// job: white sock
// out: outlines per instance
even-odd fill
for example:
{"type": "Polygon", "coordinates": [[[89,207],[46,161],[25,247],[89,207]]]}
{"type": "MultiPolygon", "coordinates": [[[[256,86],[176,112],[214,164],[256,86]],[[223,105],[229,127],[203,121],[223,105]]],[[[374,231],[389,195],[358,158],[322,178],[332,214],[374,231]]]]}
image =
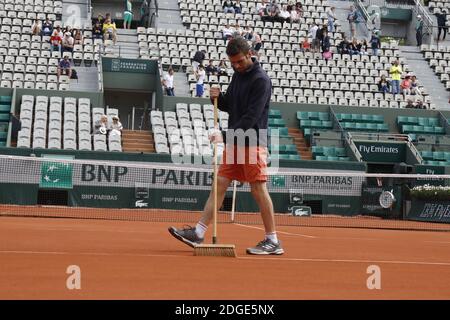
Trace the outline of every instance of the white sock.
{"type": "Polygon", "coordinates": [[[205,234],[208,228],[204,223],[200,222],[198,222],[195,228],[195,231],[198,237],[203,238],[204,238],[204,234],[205,234]]]}
{"type": "Polygon", "coordinates": [[[271,240],[274,244],[278,244],[278,240],[276,232],[271,232],[273,233],[266,233],[265,238],[271,240]]]}

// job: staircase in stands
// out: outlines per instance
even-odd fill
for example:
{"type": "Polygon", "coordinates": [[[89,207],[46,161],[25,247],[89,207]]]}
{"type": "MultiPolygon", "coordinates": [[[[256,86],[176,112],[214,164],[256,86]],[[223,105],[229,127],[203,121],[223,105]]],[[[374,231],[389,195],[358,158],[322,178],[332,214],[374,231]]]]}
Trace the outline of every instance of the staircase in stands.
{"type": "Polygon", "coordinates": [[[295,145],[296,145],[298,153],[300,156],[302,160],[311,160],[313,159],[311,149],[307,144],[304,136],[300,129],[296,128],[288,128],[288,132],[291,137],[293,137],[295,145]]]}
{"type": "Polygon", "coordinates": [[[151,153],[155,153],[155,146],[153,137],[150,131],[128,130],[123,129],[122,134],[123,152],[136,152],[151,153]]]}

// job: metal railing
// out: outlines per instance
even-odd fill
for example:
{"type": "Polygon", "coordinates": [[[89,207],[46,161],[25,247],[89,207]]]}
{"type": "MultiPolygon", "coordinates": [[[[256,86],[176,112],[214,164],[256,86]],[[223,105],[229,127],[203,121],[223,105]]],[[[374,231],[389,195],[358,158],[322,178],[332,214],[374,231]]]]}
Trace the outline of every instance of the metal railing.
{"type": "Polygon", "coordinates": [[[98,74],[99,87],[99,91],[102,93],[104,92],[103,75],[102,59],[103,45],[101,45],[99,49],[99,56],[97,64],[98,74]]]}
{"type": "Polygon", "coordinates": [[[423,19],[424,23],[423,28],[424,26],[424,30],[423,34],[425,35],[429,35],[430,39],[429,40],[429,44],[433,44],[434,38],[434,29],[438,27],[437,25],[434,25],[433,19],[429,14],[427,10],[422,4],[420,0],[413,0],[415,4],[413,8],[412,9],[415,15],[421,15],[423,19]]]}
{"type": "Polygon", "coordinates": [[[344,137],[345,141],[354,154],[358,162],[362,162],[362,156],[355,144],[353,138],[352,134],[349,132],[344,132],[344,137]]]}

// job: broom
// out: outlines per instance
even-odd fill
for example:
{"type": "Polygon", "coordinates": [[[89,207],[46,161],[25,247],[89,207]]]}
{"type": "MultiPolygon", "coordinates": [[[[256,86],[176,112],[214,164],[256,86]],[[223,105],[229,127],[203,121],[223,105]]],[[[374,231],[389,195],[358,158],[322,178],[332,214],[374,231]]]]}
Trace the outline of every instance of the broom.
{"type": "MultiPolygon", "coordinates": [[[[194,256],[215,256],[232,257],[236,257],[235,245],[231,244],[217,244],[217,213],[218,209],[217,200],[217,177],[218,169],[217,164],[218,160],[217,149],[217,142],[214,142],[214,162],[213,166],[214,170],[213,177],[214,186],[213,193],[213,231],[212,244],[202,244],[194,246],[194,256]]],[[[218,129],[218,118],[217,97],[214,100],[214,127],[218,129]]]]}

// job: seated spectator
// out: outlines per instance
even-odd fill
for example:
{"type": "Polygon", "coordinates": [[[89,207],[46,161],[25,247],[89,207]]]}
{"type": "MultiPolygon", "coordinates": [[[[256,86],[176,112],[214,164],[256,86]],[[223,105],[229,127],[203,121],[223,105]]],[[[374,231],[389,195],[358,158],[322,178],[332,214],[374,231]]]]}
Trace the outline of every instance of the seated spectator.
{"type": "Polygon", "coordinates": [[[360,54],[368,54],[368,44],[366,39],[364,39],[363,42],[358,44],[358,49],[360,52],[360,54]]]}
{"type": "Polygon", "coordinates": [[[42,23],[42,28],[41,35],[44,36],[51,36],[53,32],[53,25],[49,19],[47,18],[43,24],[42,23]]]}
{"type": "Polygon", "coordinates": [[[386,76],[384,75],[382,75],[380,81],[378,83],[378,88],[380,92],[386,93],[390,92],[390,81],[386,79],[386,76]]]}
{"type": "Polygon", "coordinates": [[[62,39],[59,34],[57,30],[54,30],[54,31],[51,37],[50,36],[51,51],[57,51],[61,52],[61,47],[62,39]]]}
{"type": "Polygon", "coordinates": [[[316,23],[313,23],[312,27],[309,29],[308,36],[309,37],[312,39],[312,44],[311,48],[313,52],[318,52],[319,50],[320,45],[320,41],[317,37],[317,35],[318,27],[316,23]]]}
{"type": "Polygon", "coordinates": [[[301,17],[299,13],[300,12],[295,9],[297,8],[292,8],[290,11],[289,8],[287,9],[290,14],[290,22],[293,23],[297,23],[299,22],[301,17]]]}
{"type": "Polygon", "coordinates": [[[234,33],[234,29],[229,26],[229,24],[227,24],[222,30],[222,36],[224,41],[228,40],[232,38],[234,33]]]}
{"type": "Polygon", "coordinates": [[[107,133],[107,123],[108,119],[106,115],[102,115],[100,119],[95,122],[94,127],[94,134],[102,134],[106,135],[107,133]]]}
{"type": "Polygon", "coordinates": [[[110,19],[112,18],[108,18],[105,21],[104,25],[103,23],[103,30],[104,40],[107,40],[112,39],[115,45],[117,38],[117,31],[115,23],[110,19]]]}
{"type": "Polygon", "coordinates": [[[252,33],[252,48],[258,56],[259,58],[259,50],[261,49],[262,45],[262,41],[260,36],[254,31],[252,33]]]}
{"type": "Polygon", "coordinates": [[[70,32],[66,32],[63,39],[62,40],[62,52],[73,52],[74,44],[74,39],[71,34],[70,32]]]}
{"type": "Polygon", "coordinates": [[[234,30],[233,37],[241,37],[243,33],[243,29],[240,27],[239,23],[236,23],[234,27],[234,30]]]}
{"type": "Polygon", "coordinates": [[[83,43],[83,39],[82,32],[79,30],[74,28],[72,31],[72,35],[74,39],[74,44],[77,45],[82,45],[83,43]]]}
{"type": "Polygon", "coordinates": [[[59,36],[61,39],[62,40],[64,36],[64,32],[62,31],[60,26],[58,26],[53,30],[56,31],[59,36]]]}
{"type": "Polygon", "coordinates": [[[175,96],[174,91],[174,71],[172,67],[169,67],[168,71],[163,77],[162,84],[165,89],[167,96],[175,96]]]}
{"type": "Polygon", "coordinates": [[[405,108],[415,108],[415,107],[412,100],[410,99],[408,99],[405,108]]]}
{"type": "Polygon", "coordinates": [[[265,16],[261,17],[261,20],[264,21],[279,21],[278,19],[280,11],[280,7],[277,3],[276,0],[272,0],[272,2],[267,5],[266,8],[267,16],[265,16]]]}
{"type": "Polygon", "coordinates": [[[217,70],[218,68],[218,73],[221,77],[223,75],[228,75],[227,72],[228,67],[227,65],[226,60],[224,57],[220,62],[218,67],[217,70]]]}
{"type": "Polygon", "coordinates": [[[200,50],[195,53],[193,58],[192,59],[192,63],[193,71],[196,73],[200,65],[203,65],[203,60],[205,60],[206,55],[206,51],[204,50],[200,50]]]}
{"type": "Polygon", "coordinates": [[[337,52],[340,54],[349,54],[350,52],[350,45],[346,38],[344,36],[344,38],[339,44],[337,47],[337,52]]]}
{"type": "Polygon", "coordinates": [[[299,17],[301,18],[303,15],[303,10],[304,12],[302,5],[302,3],[301,2],[297,2],[295,6],[295,10],[296,10],[299,17]]]}
{"type": "Polygon", "coordinates": [[[31,31],[32,35],[41,35],[42,26],[40,21],[39,20],[35,20],[32,26],[31,31]]]}
{"type": "Polygon", "coordinates": [[[353,40],[350,44],[349,42],[349,54],[351,55],[355,55],[360,54],[359,50],[358,49],[358,43],[356,39],[354,37],[353,40]]]}
{"type": "Polygon", "coordinates": [[[411,94],[414,95],[421,95],[421,94],[420,90],[418,86],[418,82],[416,76],[413,75],[411,78],[411,94]]]}
{"type": "Polygon", "coordinates": [[[100,13],[97,17],[96,21],[94,22],[96,23],[98,22],[103,28],[103,24],[105,21],[105,19],[100,13]]]}
{"type": "Polygon", "coordinates": [[[224,13],[233,13],[234,15],[235,11],[235,10],[233,2],[229,0],[225,0],[223,4],[224,13]]]}
{"type": "Polygon", "coordinates": [[[251,26],[246,26],[245,30],[243,31],[242,36],[243,38],[249,41],[251,41],[253,37],[252,30],[250,27],[251,26]]]}
{"type": "Polygon", "coordinates": [[[262,0],[261,2],[256,5],[256,13],[260,16],[262,17],[267,15],[266,6],[267,8],[267,0],[262,0]]]}
{"type": "Polygon", "coordinates": [[[402,92],[403,92],[404,96],[412,94],[411,93],[411,85],[410,76],[405,76],[404,80],[402,81],[400,85],[402,92]]]}
{"type": "Polygon", "coordinates": [[[96,21],[94,27],[93,25],[92,34],[93,39],[103,39],[103,31],[102,24],[100,22],[96,21]]]}
{"type": "Polygon", "coordinates": [[[70,79],[72,75],[71,64],[69,58],[69,56],[65,55],[63,59],[62,58],[58,66],[57,71],[58,78],[62,75],[67,75],[69,78],[70,79]]]}
{"type": "Polygon", "coordinates": [[[217,75],[219,71],[217,67],[213,65],[213,60],[209,60],[209,64],[205,67],[206,75],[217,75]]]}
{"type": "Polygon", "coordinates": [[[240,2],[240,0],[236,0],[235,4],[234,5],[235,13],[237,14],[241,14],[242,12],[242,6],[240,2]]]}
{"type": "Polygon", "coordinates": [[[113,116],[112,119],[112,123],[109,128],[109,135],[117,135],[121,136],[121,135],[123,128],[123,127],[117,116],[113,116]]]}
{"type": "Polygon", "coordinates": [[[309,41],[308,38],[306,38],[301,42],[300,43],[300,51],[303,52],[310,52],[311,50],[311,46],[309,41]]]}
{"type": "Polygon", "coordinates": [[[285,5],[283,5],[278,15],[278,21],[283,22],[281,23],[285,22],[289,23],[291,22],[290,17],[290,12],[287,11],[287,6],[285,5]]]}

